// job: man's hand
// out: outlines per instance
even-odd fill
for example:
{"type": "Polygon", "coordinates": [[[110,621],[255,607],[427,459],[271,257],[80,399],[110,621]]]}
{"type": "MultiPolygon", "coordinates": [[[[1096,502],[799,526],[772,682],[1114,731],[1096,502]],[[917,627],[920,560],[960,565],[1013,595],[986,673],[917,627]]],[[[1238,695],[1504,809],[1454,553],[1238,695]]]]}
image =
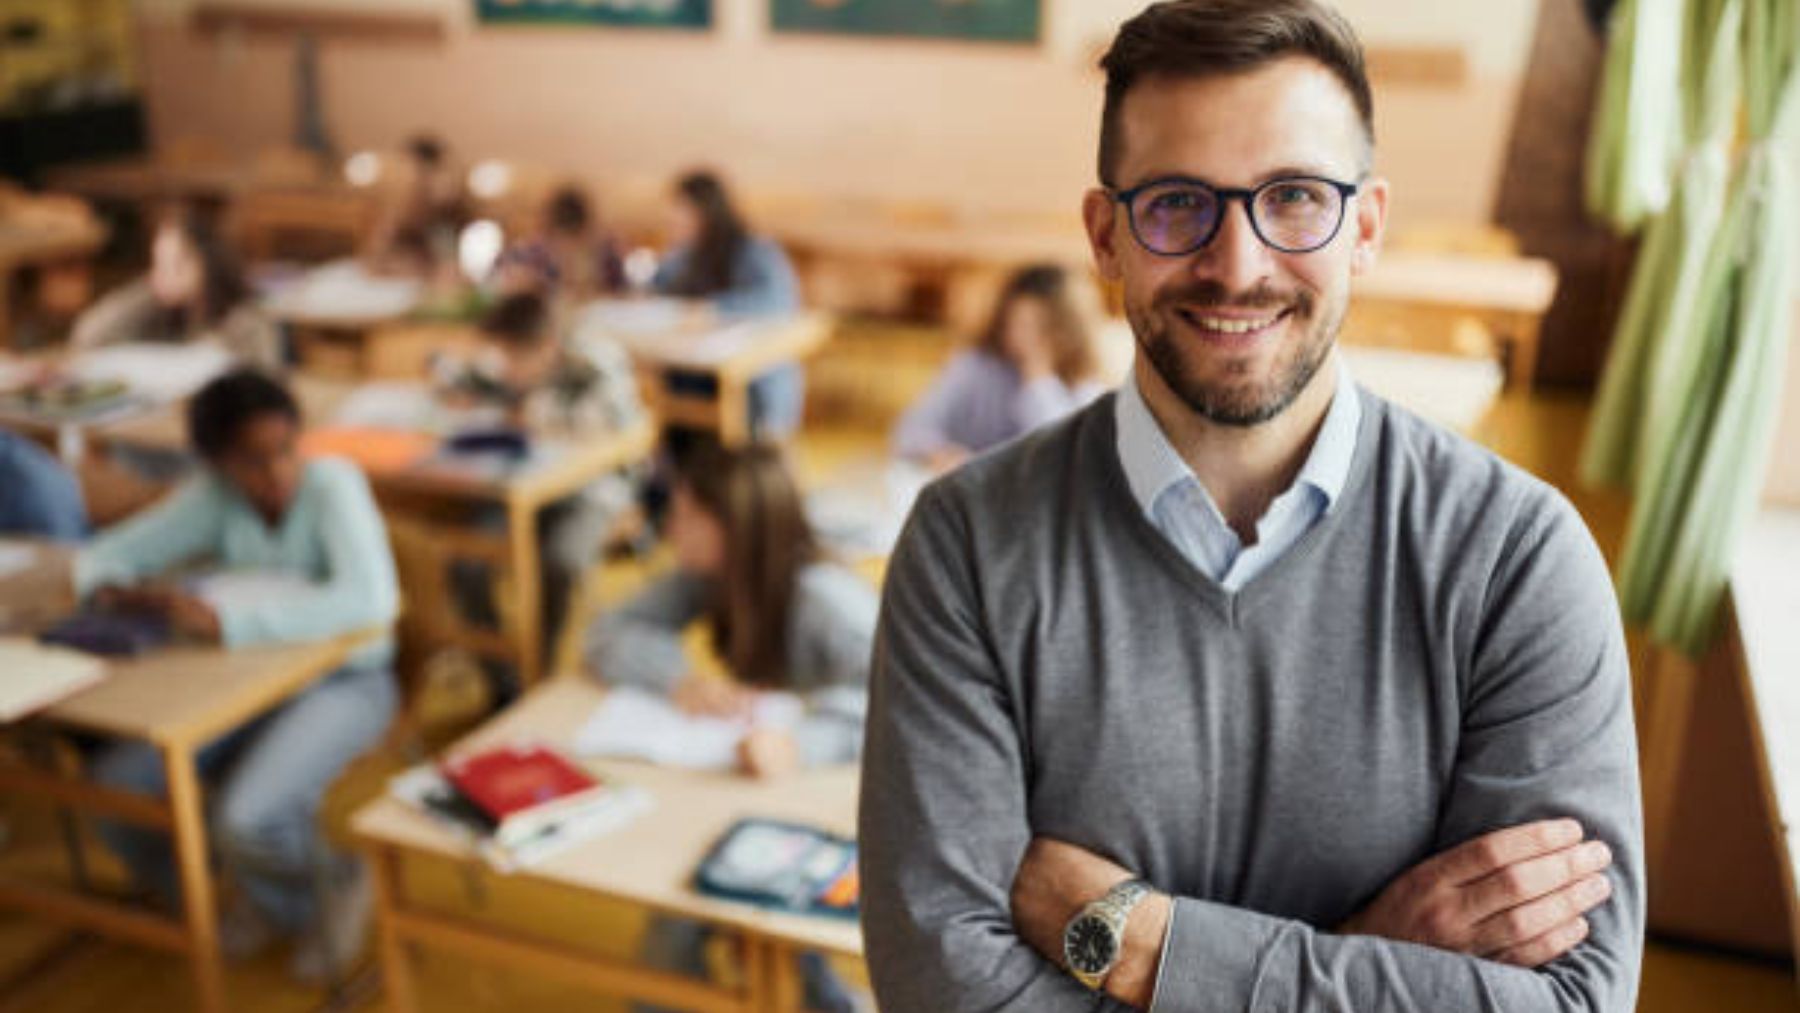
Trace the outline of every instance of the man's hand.
{"type": "Polygon", "coordinates": [[[174,591],[169,595],[164,606],[164,612],[174,629],[189,637],[209,643],[218,643],[222,637],[222,630],[219,618],[213,606],[201,597],[182,591],[174,591]]]}
{"type": "MultiPolygon", "coordinates": [[[[1012,917],[1019,936],[1055,965],[1064,967],[1063,930],[1071,918],[1085,905],[1101,898],[1111,887],[1133,877],[1127,869],[1074,845],[1044,837],[1035,837],[1021,862],[1011,890],[1012,917]]],[[[1127,920],[1123,949],[1104,986],[1107,993],[1120,1002],[1141,1009],[1150,1006],[1172,903],[1167,896],[1154,892],[1135,907],[1127,920]]]]}
{"type": "Polygon", "coordinates": [[[1351,918],[1339,931],[1411,942],[1530,968],[1540,966],[1569,952],[1586,938],[1589,926],[1583,915],[1609,898],[1612,888],[1603,871],[1611,864],[1611,852],[1601,841],[1583,842],[1583,829],[1573,820],[1554,820],[1522,825],[1487,834],[1431,858],[1396,878],[1366,909],[1351,918]]]}

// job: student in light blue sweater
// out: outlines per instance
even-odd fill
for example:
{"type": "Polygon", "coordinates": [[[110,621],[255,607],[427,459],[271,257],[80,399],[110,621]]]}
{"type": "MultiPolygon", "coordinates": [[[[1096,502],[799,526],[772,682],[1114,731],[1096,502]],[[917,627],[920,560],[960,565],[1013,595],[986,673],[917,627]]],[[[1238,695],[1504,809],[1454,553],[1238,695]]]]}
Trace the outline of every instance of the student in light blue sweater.
{"type": "MultiPolygon", "coordinates": [[[[721,180],[714,172],[694,171],[677,180],[671,210],[672,249],[664,255],[652,285],[662,295],[707,300],[720,315],[735,317],[769,316],[797,313],[801,305],[798,281],[787,255],[774,240],[752,234],[721,180]]],[[[804,405],[804,374],[800,366],[789,363],[754,379],[749,390],[751,429],[758,434],[784,436],[799,428],[804,405]]]]}
{"type": "MultiPolygon", "coordinates": [[[[228,647],[323,639],[391,624],[399,599],[394,563],[380,514],[362,472],[340,459],[303,460],[299,452],[300,419],[297,404],[281,384],[247,369],[214,380],[192,400],[189,415],[191,440],[207,468],[154,508],[102,534],[75,558],[74,576],[78,594],[162,613],[183,635],[228,647]],[[162,577],[173,568],[204,560],[228,570],[278,571],[304,586],[284,600],[209,601],[162,577]]],[[[330,853],[315,824],[323,792],[352,759],[372,746],[389,726],[397,704],[390,640],[385,637],[358,652],[346,666],[277,709],[207,746],[198,756],[200,772],[210,782],[215,844],[241,887],[241,903],[227,908],[220,930],[228,955],[247,956],[283,935],[300,937],[292,969],[301,980],[320,981],[355,955],[367,930],[370,896],[366,874],[357,863],[330,853]],[[321,919],[312,876],[320,868],[330,869],[329,918],[321,919]]],[[[164,902],[180,901],[168,837],[155,831],[106,822],[100,832],[140,885],[164,902]]],[[[94,760],[94,777],[109,786],[158,795],[167,790],[162,755],[150,744],[112,745],[94,760]]]]}

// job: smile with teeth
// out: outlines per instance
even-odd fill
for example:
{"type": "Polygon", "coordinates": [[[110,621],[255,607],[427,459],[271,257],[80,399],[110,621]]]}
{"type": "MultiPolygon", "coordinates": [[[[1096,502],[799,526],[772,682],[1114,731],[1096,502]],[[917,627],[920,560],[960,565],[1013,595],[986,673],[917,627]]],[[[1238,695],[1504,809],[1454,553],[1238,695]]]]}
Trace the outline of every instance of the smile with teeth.
{"type": "Polygon", "coordinates": [[[1181,315],[1198,328],[1228,335],[1240,335],[1253,333],[1270,327],[1286,315],[1286,311],[1255,319],[1210,316],[1203,313],[1189,310],[1182,310],[1181,315]]]}

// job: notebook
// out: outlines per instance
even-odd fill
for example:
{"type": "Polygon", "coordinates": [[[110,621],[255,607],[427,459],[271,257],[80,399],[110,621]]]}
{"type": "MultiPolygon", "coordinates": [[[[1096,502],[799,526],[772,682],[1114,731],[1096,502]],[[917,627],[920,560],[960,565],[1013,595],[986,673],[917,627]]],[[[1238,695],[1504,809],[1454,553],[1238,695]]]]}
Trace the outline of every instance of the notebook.
{"type": "Polygon", "coordinates": [[[792,728],[804,716],[804,703],[794,694],[775,692],[760,694],[753,715],[743,720],[687,715],[662,696],[632,687],[613,688],[574,737],[574,751],[581,756],[608,756],[646,760],[667,766],[698,769],[728,770],[736,767],[738,745],[753,727],[792,728]]]}
{"type": "Polygon", "coordinates": [[[0,637],[0,676],[0,722],[10,722],[54,704],[105,679],[105,666],[99,660],[67,648],[44,646],[23,638],[0,637]]]}

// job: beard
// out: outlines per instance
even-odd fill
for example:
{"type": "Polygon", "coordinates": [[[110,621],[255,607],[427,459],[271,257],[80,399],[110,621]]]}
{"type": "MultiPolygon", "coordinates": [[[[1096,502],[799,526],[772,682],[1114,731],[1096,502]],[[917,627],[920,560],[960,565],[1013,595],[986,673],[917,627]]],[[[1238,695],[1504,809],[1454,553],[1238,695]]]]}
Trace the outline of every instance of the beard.
{"type": "Polygon", "coordinates": [[[1148,307],[1126,305],[1126,312],[1139,347],[1167,387],[1192,411],[1215,424],[1243,428],[1254,427],[1280,415],[1304,391],[1328,356],[1348,307],[1348,290],[1326,301],[1306,290],[1284,295],[1263,286],[1236,297],[1211,280],[1159,292],[1148,307]],[[1284,337],[1267,376],[1255,377],[1253,357],[1229,358],[1218,365],[1226,378],[1208,377],[1198,355],[1186,346],[1189,339],[1177,333],[1178,307],[1202,308],[1269,309],[1287,313],[1279,325],[1297,333],[1284,337]]]}

